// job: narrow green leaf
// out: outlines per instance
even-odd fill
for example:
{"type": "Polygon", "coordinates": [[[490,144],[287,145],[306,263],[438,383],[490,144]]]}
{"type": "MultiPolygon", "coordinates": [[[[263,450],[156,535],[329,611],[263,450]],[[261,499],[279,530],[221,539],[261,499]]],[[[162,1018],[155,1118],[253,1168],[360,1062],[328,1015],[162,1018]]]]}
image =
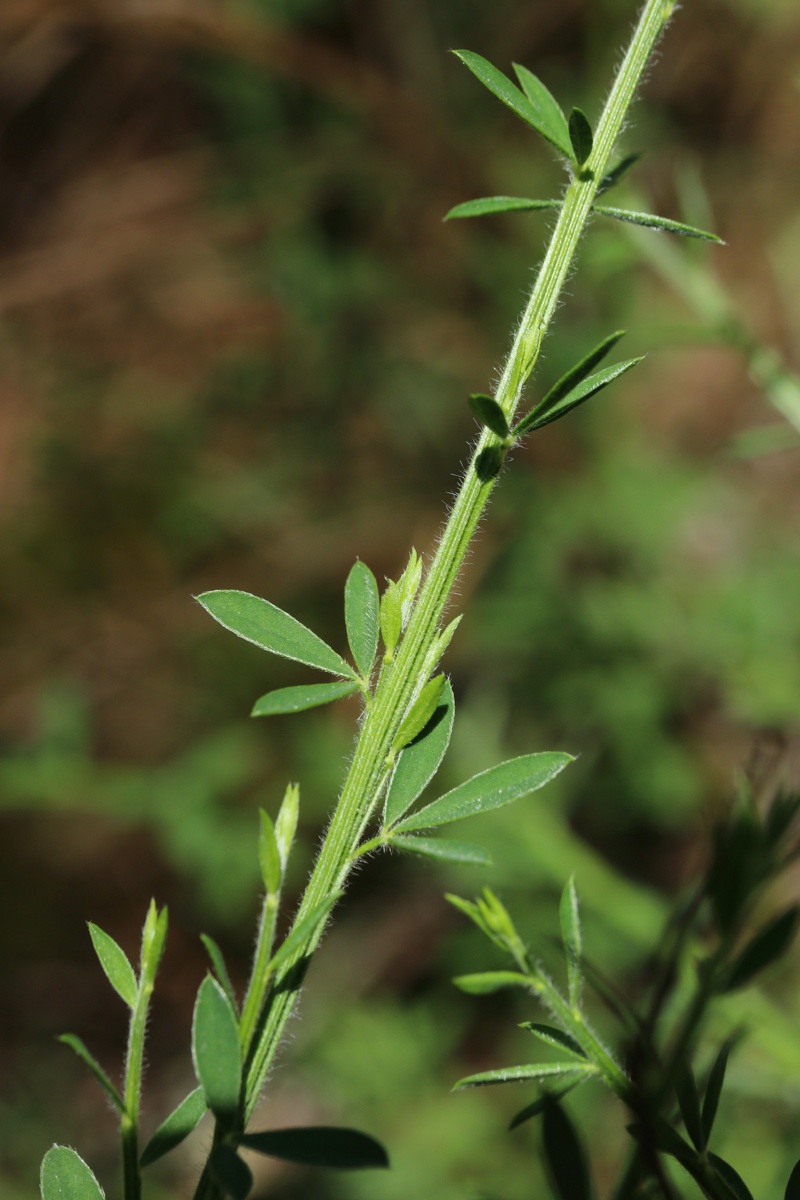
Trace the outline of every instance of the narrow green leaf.
{"type": "Polygon", "coordinates": [[[336,1127],[317,1126],[291,1128],[243,1134],[239,1139],[240,1145],[259,1153],[301,1165],[341,1169],[388,1168],[389,1159],[385,1149],[375,1138],[356,1130],[336,1127]]]}
{"type": "Polygon", "coordinates": [[[207,1110],[206,1104],[202,1088],[198,1087],[188,1095],[158,1127],[149,1140],[140,1158],[140,1166],[145,1167],[161,1158],[182,1142],[196,1127],[207,1110]]]}
{"type": "Polygon", "coordinates": [[[320,902],[293,928],[271,959],[267,968],[268,975],[274,973],[293,955],[296,950],[326,917],[342,894],[337,892],[320,902]]]}
{"type": "Polygon", "coordinates": [[[800,1200],[800,1161],[799,1159],[791,1171],[784,1194],[784,1200],[800,1200]]]}
{"type": "Polygon", "coordinates": [[[221,949],[212,937],[204,933],[200,935],[200,939],[205,948],[211,962],[217,980],[222,987],[233,1011],[237,1012],[237,1002],[221,949]]]}
{"type": "Polygon", "coordinates": [[[284,873],[290,855],[298,823],[300,795],[299,786],[295,784],[287,785],[275,825],[276,839],[280,853],[282,866],[284,873]]]}
{"type": "Polygon", "coordinates": [[[452,1090],[461,1090],[472,1087],[500,1084],[510,1082],[528,1082],[547,1078],[574,1075],[587,1076],[596,1074],[595,1068],[589,1064],[584,1065],[572,1061],[541,1064],[530,1064],[498,1069],[466,1077],[455,1084],[452,1090]]]}
{"type": "Polygon", "coordinates": [[[469,395],[469,404],[472,411],[480,423],[501,438],[508,438],[510,431],[506,415],[495,399],[488,395],[478,393],[469,395]]]}
{"type": "Polygon", "coordinates": [[[539,133],[567,157],[571,157],[569,143],[563,144],[562,132],[554,128],[554,124],[549,118],[550,114],[543,111],[506,76],[485,59],[473,52],[465,50],[455,50],[455,54],[489,90],[527,124],[539,133]]]}
{"type": "Polygon", "coordinates": [[[565,1050],[579,1058],[586,1060],[586,1054],[575,1039],[560,1029],[549,1025],[531,1022],[523,1022],[520,1027],[529,1031],[542,1041],[559,1049],[565,1050]]]}
{"type": "Polygon", "coordinates": [[[92,1171],[74,1150],[65,1146],[54,1145],[45,1155],[41,1164],[40,1181],[40,1191],[42,1200],[104,1200],[104,1193],[92,1171]]]}
{"type": "Polygon", "coordinates": [[[282,876],[282,861],[273,823],[266,811],[262,807],[259,811],[260,823],[258,849],[259,863],[263,882],[267,893],[274,895],[280,890],[282,876]]]}
{"type": "Polygon", "coordinates": [[[800,906],[792,906],[757,933],[741,952],[732,967],[723,990],[727,992],[745,985],[758,972],[770,965],[784,954],[791,944],[796,931],[800,906]]]}
{"type": "Polygon", "coordinates": [[[517,1113],[509,1125],[509,1132],[531,1119],[541,1115],[549,1099],[557,1101],[585,1082],[588,1076],[574,1078],[563,1086],[544,1093],[517,1113]]]}
{"type": "Polygon", "coordinates": [[[573,759],[571,755],[559,752],[544,752],[518,757],[482,772],[399,823],[394,832],[408,832],[432,828],[504,806],[536,790],[554,778],[573,759]]]}
{"type": "Polygon", "coordinates": [[[729,1054],[738,1039],[735,1035],[726,1040],[722,1045],[713,1064],[709,1075],[702,1107],[702,1120],[706,1146],[712,1131],[717,1112],[725,1076],[729,1054]]]}
{"type": "Polygon", "coordinates": [[[606,174],[601,181],[597,190],[597,196],[601,195],[615,186],[625,177],[636,163],[642,158],[642,152],[635,152],[626,156],[610,170],[606,174]]]}
{"type": "Polygon", "coordinates": [[[559,210],[561,206],[561,201],[554,199],[541,200],[518,197],[496,196],[492,197],[478,198],[460,203],[449,210],[443,220],[478,217],[486,215],[492,215],[506,212],[525,211],[559,210]]]}
{"type": "Polygon", "coordinates": [[[586,1155],[581,1141],[572,1123],[557,1101],[551,1096],[547,1096],[544,1103],[542,1132],[546,1165],[553,1189],[561,1200],[590,1200],[591,1186],[586,1155]]]}
{"type": "Polygon", "coordinates": [[[195,598],[218,623],[241,638],[269,652],[316,668],[335,675],[353,679],[354,673],[349,664],[319,637],[296,619],[266,600],[240,590],[213,590],[200,595],[195,598]]]}
{"type": "Polygon", "coordinates": [[[445,674],[440,674],[426,682],[402,722],[393,741],[393,748],[395,752],[404,748],[422,733],[434,716],[443,695],[446,682],[445,674]]]}
{"type": "Polygon", "coordinates": [[[235,1114],[238,1105],[242,1069],[238,1023],[228,998],[219,983],[208,975],[200,986],[194,1011],[192,1037],[192,1054],[197,1078],[202,1087],[207,1106],[217,1116],[225,1120],[235,1114]]]}
{"type": "Polygon", "coordinates": [[[714,234],[683,223],[653,214],[637,212],[625,209],[594,204],[593,211],[605,216],[627,223],[635,224],[652,230],[671,232],[679,235],[713,242],[722,245],[726,244],[723,240],[714,234]]]}
{"type": "Polygon", "coordinates": [[[451,684],[446,681],[433,716],[422,733],[405,747],[399,755],[387,792],[384,821],[386,826],[390,826],[402,817],[418,798],[439,769],[450,742],[454,716],[454,699],[451,684]]]}
{"type": "Polygon", "coordinates": [[[685,1060],[679,1068],[676,1084],[676,1093],[681,1114],[686,1130],[692,1142],[697,1150],[702,1153],[706,1145],[705,1131],[701,1114],[700,1099],[695,1079],[690,1064],[685,1060]]]}
{"type": "Polygon", "coordinates": [[[573,1010],[577,1011],[580,1006],[582,979],[582,937],[577,892],[573,875],[569,880],[563,891],[560,904],[560,925],[567,966],[569,1002],[573,1010]]]}
{"type": "Polygon", "coordinates": [[[133,1009],[137,1003],[139,988],[135,973],[127,956],[115,940],[96,925],[89,921],[88,926],[95,951],[108,981],[129,1008],[133,1009]]]}
{"type": "Polygon", "coordinates": [[[573,107],[570,114],[568,125],[570,141],[576,165],[581,168],[589,157],[593,147],[593,132],[589,120],[581,109],[573,107]]]}
{"type": "Polygon", "coordinates": [[[248,1166],[228,1143],[220,1142],[212,1148],[208,1160],[208,1169],[213,1181],[230,1200],[246,1200],[253,1186],[253,1176],[248,1166]]]}
{"type": "Polygon", "coordinates": [[[152,985],[154,981],[160,961],[164,951],[168,925],[168,911],[165,906],[160,910],[156,907],[155,900],[151,900],[143,928],[140,958],[141,978],[152,985]]]}
{"type": "Polygon", "coordinates": [[[60,1035],[58,1040],[71,1048],[84,1062],[92,1072],[119,1112],[124,1113],[125,1107],[124,1100],[115,1086],[80,1038],[71,1034],[60,1035]]]}
{"type": "Polygon", "coordinates": [[[293,686],[275,690],[264,695],[257,700],[250,715],[256,717],[290,714],[325,705],[359,691],[360,686],[358,682],[349,680],[334,683],[293,686]]]}
{"type": "Polygon", "coordinates": [[[695,1179],[697,1175],[697,1156],[692,1148],[664,1118],[655,1116],[646,1129],[642,1125],[637,1123],[627,1126],[627,1130],[636,1141],[643,1145],[652,1146],[664,1153],[674,1157],[695,1179]]]}
{"type": "Polygon", "coordinates": [[[452,894],[445,894],[445,899],[466,916],[490,939],[494,941],[494,934],[487,924],[483,915],[477,904],[463,899],[452,894]]]}
{"type": "Polygon", "coordinates": [[[449,839],[427,838],[414,835],[404,836],[389,837],[388,844],[402,851],[441,861],[471,865],[490,866],[492,861],[490,855],[480,847],[473,844],[449,839]]]}
{"type": "Polygon", "coordinates": [[[521,64],[513,63],[513,67],[524,93],[537,113],[539,123],[538,128],[540,133],[566,157],[570,158],[570,135],[567,121],[561,108],[553,95],[537,76],[521,64]]]}
{"type": "Polygon", "coordinates": [[[709,1152],[708,1159],[715,1172],[723,1181],[735,1200],[753,1200],[752,1194],[738,1172],[728,1163],[713,1152],[709,1152]]]}
{"type": "Polygon", "coordinates": [[[371,673],[377,653],[379,636],[379,609],[380,605],[378,585],[372,572],[364,562],[356,561],[348,576],[345,587],[345,619],[349,646],[357,667],[363,678],[367,679],[371,673]]]}
{"type": "Polygon", "coordinates": [[[513,431],[515,437],[522,436],[561,418],[574,408],[584,403],[620,376],[642,361],[643,355],[603,369],[590,376],[558,402],[542,403],[524,417],[513,431]]]}
{"type": "Polygon", "coordinates": [[[531,981],[521,973],[509,971],[495,971],[493,972],[476,973],[455,977],[452,981],[456,987],[469,994],[479,995],[492,993],[507,987],[519,986],[527,988],[531,987],[531,981]]]}
{"type": "Polygon", "coordinates": [[[576,387],[589,377],[596,368],[625,335],[625,330],[618,330],[606,337],[562,376],[548,391],[537,408],[549,408],[572,393],[576,387]]]}
{"type": "Polygon", "coordinates": [[[432,674],[441,659],[445,653],[462,619],[461,613],[439,633],[433,643],[426,659],[423,673],[432,674]]]}
{"type": "Polygon", "coordinates": [[[401,629],[405,629],[410,616],[422,576],[422,559],[412,547],[408,562],[397,584],[401,607],[401,629]]]}
{"type": "Polygon", "coordinates": [[[402,597],[396,581],[388,580],[386,588],[381,598],[379,611],[381,635],[383,639],[387,659],[391,662],[402,631],[402,597]]]}

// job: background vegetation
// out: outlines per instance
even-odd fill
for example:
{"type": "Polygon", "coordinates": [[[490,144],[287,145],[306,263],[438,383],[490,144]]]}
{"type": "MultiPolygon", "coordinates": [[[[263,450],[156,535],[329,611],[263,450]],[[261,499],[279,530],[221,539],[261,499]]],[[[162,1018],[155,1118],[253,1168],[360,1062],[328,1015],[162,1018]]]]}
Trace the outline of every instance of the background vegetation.
{"type": "MultiPolygon", "coordinates": [[[[138,4],[12,0],[0,10],[0,438],[2,509],[0,948],[0,1190],[11,1200],[34,1196],[40,1154],[56,1138],[85,1152],[114,1194],[112,1122],[94,1082],[54,1036],[73,1029],[112,1070],[123,1054],[124,1009],[103,984],[84,924],[95,919],[133,953],[149,896],[170,905],[170,934],[151,1026],[149,1095],[153,1124],[188,1090],[190,1005],[206,967],[198,933],[213,933],[242,977],[257,903],[256,805],[276,806],[288,778],[301,781],[307,863],[339,783],[352,732],[349,705],[260,725],[246,717],[254,697],[299,675],[217,630],[190,597],[210,587],[240,587],[270,597],[342,649],[341,586],[355,556],[395,578],[411,545],[429,549],[473,425],[465,394],[488,387],[542,244],[547,218],[536,214],[441,226],[450,205],[477,194],[550,194],[562,183],[548,155],[445,51],[464,44],[506,68],[513,57],[533,67],[562,100],[594,115],[633,16],[630,1],[406,0],[138,4]]],[[[670,245],[677,283],[717,278],[732,308],[712,329],[621,227],[593,229],[541,373],[547,383],[612,328],[628,328],[625,356],[650,351],[647,362],[577,417],[538,436],[508,471],[461,589],[469,608],[447,660],[460,708],[443,784],[516,753],[560,747],[582,757],[548,792],[484,820],[496,867],[476,874],[381,858],[365,864],[328,938],[266,1108],[275,1124],[334,1121],[366,1127],[392,1149],[392,1172],[332,1179],[258,1161],[264,1196],[518,1200],[542,1193],[535,1126],[504,1132],[528,1093],[510,1088],[447,1096],[457,1077],[518,1059],[531,1009],[514,996],[463,997],[449,977],[488,965],[483,942],[440,897],[490,882],[548,955],[560,888],[573,868],[584,900],[588,950],[634,996],[667,904],[705,860],[710,823],[728,805],[734,771],[747,768],[765,794],[780,774],[797,784],[800,681],[800,441],[749,377],[734,321],[799,369],[800,17],[790,0],[691,0],[678,15],[650,77],[626,148],[649,150],[632,183],[660,212],[715,227],[728,249],[670,245]]],[[[786,965],[732,1003],[730,1020],[749,1018],[753,1029],[733,1060],[721,1141],[757,1196],[775,1193],[797,1157],[800,1057],[796,969],[786,965]]],[[[586,1088],[573,1107],[593,1134],[597,1181],[614,1176],[623,1143],[616,1103],[586,1088]]],[[[160,1195],[186,1194],[197,1162],[189,1142],[180,1178],[167,1166],[160,1195]]]]}

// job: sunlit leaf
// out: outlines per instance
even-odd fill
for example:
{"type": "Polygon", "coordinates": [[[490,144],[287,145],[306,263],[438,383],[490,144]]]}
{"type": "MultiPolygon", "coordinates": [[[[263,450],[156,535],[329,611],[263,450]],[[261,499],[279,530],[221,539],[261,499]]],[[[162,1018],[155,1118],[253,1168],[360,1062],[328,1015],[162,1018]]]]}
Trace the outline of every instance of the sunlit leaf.
{"type": "Polygon", "coordinates": [[[544,1100],[542,1132],[546,1166],[553,1189],[561,1200],[590,1200],[591,1188],[586,1154],[574,1126],[556,1099],[548,1095],[544,1100]]]}
{"type": "Polygon", "coordinates": [[[333,683],[292,686],[270,692],[259,698],[252,709],[251,716],[255,717],[290,714],[321,706],[353,694],[359,690],[360,684],[353,680],[333,683]]]}
{"type": "Polygon", "coordinates": [[[512,110],[520,118],[544,137],[567,157],[572,157],[568,138],[564,144],[562,132],[555,128],[549,112],[544,110],[513,84],[511,80],[486,60],[476,53],[465,50],[455,50],[455,54],[492,93],[512,110]]]}
{"type": "Polygon", "coordinates": [[[538,77],[521,64],[513,63],[513,67],[524,93],[536,111],[539,123],[537,127],[540,133],[566,157],[570,157],[570,139],[568,123],[560,106],[550,91],[538,77]]]}
{"type": "Polygon", "coordinates": [[[73,1149],[63,1146],[54,1145],[45,1155],[41,1164],[40,1179],[40,1191],[42,1200],[104,1200],[104,1193],[90,1168],[73,1149]]]}
{"type": "Polygon", "coordinates": [[[582,167],[590,155],[593,147],[593,134],[590,122],[584,113],[580,108],[574,107],[571,111],[568,124],[570,141],[577,166],[582,167]]]}
{"type": "Polygon", "coordinates": [[[282,865],[280,852],[276,838],[274,824],[266,812],[262,807],[259,811],[260,824],[258,846],[259,864],[263,883],[267,893],[274,895],[279,891],[281,885],[282,871],[282,865]]]}
{"type": "Polygon", "coordinates": [[[727,992],[745,985],[757,973],[774,962],[786,952],[794,937],[800,912],[800,906],[792,906],[757,933],[740,953],[732,967],[724,988],[727,992]]]}
{"type": "Polygon", "coordinates": [[[241,1145],[265,1155],[302,1165],[341,1169],[387,1168],[390,1162],[384,1148],[375,1138],[356,1130],[345,1128],[318,1126],[291,1128],[243,1134],[239,1140],[241,1145]]]}
{"type": "Polygon", "coordinates": [[[559,210],[561,206],[561,201],[554,199],[541,200],[518,197],[498,196],[478,198],[460,203],[449,210],[443,220],[448,220],[460,218],[469,218],[518,211],[526,211],[559,210]]]}
{"type": "Polygon", "coordinates": [[[521,436],[555,421],[566,415],[571,410],[584,403],[620,376],[642,361],[642,356],[603,369],[590,376],[560,399],[544,401],[524,417],[514,430],[514,436],[521,436]]]}
{"type": "Polygon", "coordinates": [[[262,649],[283,657],[297,661],[335,675],[352,678],[354,673],[350,665],[319,637],[293,617],[266,600],[240,590],[216,590],[204,593],[196,597],[199,603],[225,628],[262,649]]]}
{"type": "Polygon", "coordinates": [[[192,1038],[192,1053],[195,1070],[208,1106],[216,1115],[224,1119],[229,1118],[236,1112],[239,1098],[242,1067],[238,1023],[230,1003],[222,987],[213,977],[207,975],[199,989],[194,1011],[192,1038]]]}
{"type": "Polygon", "coordinates": [[[714,234],[680,222],[653,214],[639,212],[601,205],[594,204],[593,211],[602,215],[624,222],[639,225],[653,230],[671,232],[679,235],[713,242],[724,246],[724,241],[714,234]]]}
{"type": "Polygon", "coordinates": [[[96,925],[89,921],[88,926],[94,948],[107,979],[129,1008],[133,1009],[137,1003],[139,987],[135,973],[127,956],[115,940],[96,925]]]}
{"type": "Polygon", "coordinates": [[[142,1167],[148,1166],[168,1153],[183,1141],[195,1128],[207,1110],[202,1087],[198,1087],[188,1095],[158,1127],[149,1140],[141,1156],[140,1163],[142,1167]]]}
{"type": "Polygon", "coordinates": [[[474,844],[443,838],[427,838],[414,835],[397,835],[389,838],[388,844],[402,851],[441,861],[471,865],[490,866],[492,861],[491,857],[485,850],[474,844]]]}
{"type": "Polygon", "coordinates": [[[469,402],[471,410],[481,424],[485,426],[502,439],[508,437],[510,432],[506,415],[495,399],[488,395],[477,393],[469,396],[469,402]]]}
{"type": "Polygon", "coordinates": [[[401,817],[414,803],[437,772],[449,745],[454,717],[454,699],[450,683],[446,680],[436,708],[424,731],[403,749],[399,756],[388,788],[385,805],[385,825],[390,826],[401,817]]]}
{"type": "Polygon", "coordinates": [[[571,876],[563,891],[560,904],[560,925],[567,966],[569,1002],[573,1010],[578,1010],[580,1005],[582,978],[582,939],[577,892],[573,875],[571,876]]]}
{"type": "Polygon", "coordinates": [[[524,975],[518,972],[508,971],[496,971],[464,975],[455,977],[452,982],[461,990],[467,993],[476,995],[489,994],[502,989],[515,986],[530,987],[531,981],[524,975]]]}
{"type": "Polygon", "coordinates": [[[504,806],[538,789],[551,780],[573,760],[571,755],[559,752],[544,752],[521,756],[484,771],[405,819],[395,827],[395,832],[407,832],[432,828],[504,806]]]}
{"type": "Polygon", "coordinates": [[[434,716],[443,695],[446,682],[446,678],[442,673],[426,682],[402,722],[393,741],[393,751],[401,750],[408,745],[423,732],[434,716]]]}
{"type": "Polygon", "coordinates": [[[349,646],[358,669],[365,679],[370,675],[377,653],[380,627],[379,612],[380,603],[378,585],[372,572],[365,563],[357,560],[348,575],[345,587],[345,619],[349,646]]]}
{"type": "Polygon", "coordinates": [[[585,1053],[578,1043],[567,1033],[553,1026],[532,1022],[523,1022],[520,1027],[529,1031],[540,1040],[556,1048],[565,1050],[579,1058],[586,1058],[585,1053]]]}
{"type": "Polygon", "coordinates": [[[119,1112],[125,1112],[124,1101],[118,1090],[80,1038],[71,1034],[65,1034],[60,1036],[58,1040],[69,1046],[90,1069],[119,1112]]]}
{"type": "Polygon", "coordinates": [[[590,1064],[580,1064],[574,1061],[537,1064],[529,1064],[497,1069],[465,1077],[455,1084],[453,1090],[461,1090],[466,1088],[500,1084],[511,1082],[528,1082],[555,1077],[576,1075],[587,1076],[596,1074],[595,1068],[590,1064]]]}
{"type": "Polygon", "coordinates": [[[221,1142],[212,1147],[208,1160],[208,1170],[214,1182],[230,1200],[246,1200],[253,1186],[253,1177],[249,1167],[229,1144],[221,1142]]]}

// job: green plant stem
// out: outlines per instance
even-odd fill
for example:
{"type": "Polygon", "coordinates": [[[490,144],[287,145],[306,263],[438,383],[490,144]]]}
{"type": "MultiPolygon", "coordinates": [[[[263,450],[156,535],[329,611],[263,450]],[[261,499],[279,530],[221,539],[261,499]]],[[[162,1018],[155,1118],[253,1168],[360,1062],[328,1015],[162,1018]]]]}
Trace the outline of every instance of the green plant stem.
{"type": "Polygon", "coordinates": [[[147,1015],[153,988],[153,978],[143,969],[136,1004],[132,1012],[130,1021],[123,1096],[125,1108],[121,1121],[121,1134],[124,1194],[125,1200],[141,1200],[141,1175],[139,1163],[138,1130],[147,1015]]]}
{"type": "Polygon", "coordinates": [[[267,970],[272,953],[280,894],[268,892],[264,898],[257,942],[252,971],[241,1013],[240,1026],[240,1038],[243,1053],[246,1057],[249,1052],[269,985],[267,970]]]}
{"type": "MultiPolygon", "coordinates": [[[[343,887],[366,826],[375,809],[388,774],[387,762],[395,734],[411,703],[435,666],[431,659],[441,621],[472,538],[492,492],[507,447],[502,439],[483,429],[392,664],[386,664],[360,732],[349,771],[296,918],[298,923],[320,902],[343,887]]],[[[673,0],[647,0],[597,127],[592,154],[568,187],[551,240],[514,338],[495,396],[511,424],[571,266],[612,150],[650,54],[671,13],[673,0]]],[[[242,1125],[251,1117],[276,1050],[295,1005],[305,972],[325,929],[323,920],[275,979],[246,1067],[242,1125]]],[[[215,1200],[220,1194],[205,1171],[196,1191],[197,1200],[215,1200]]]]}

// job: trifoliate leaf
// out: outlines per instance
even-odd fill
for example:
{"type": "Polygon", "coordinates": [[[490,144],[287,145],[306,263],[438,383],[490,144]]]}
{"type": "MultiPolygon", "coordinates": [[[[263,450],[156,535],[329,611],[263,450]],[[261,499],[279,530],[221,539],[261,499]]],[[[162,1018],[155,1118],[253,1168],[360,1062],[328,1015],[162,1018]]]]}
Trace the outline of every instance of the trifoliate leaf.
{"type": "Polygon", "coordinates": [[[471,394],[469,398],[469,404],[472,411],[480,423],[501,438],[507,438],[510,432],[506,415],[495,399],[488,395],[482,394],[471,394]]]}
{"type": "Polygon", "coordinates": [[[251,716],[256,717],[290,714],[322,706],[357,692],[361,685],[354,681],[344,681],[334,683],[293,686],[275,690],[259,698],[252,709],[251,716]]]}
{"type": "Polygon", "coordinates": [[[581,109],[574,107],[571,111],[568,124],[570,141],[575,161],[580,169],[589,157],[593,147],[593,134],[590,122],[581,109]]]}
{"type": "Polygon", "coordinates": [[[503,196],[496,196],[474,199],[460,203],[449,210],[443,220],[476,217],[516,211],[530,211],[557,210],[561,208],[561,201],[554,199],[542,200],[503,196]]]}
{"type": "Polygon", "coordinates": [[[377,652],[379,636],[379,589],[373,573],[365,563],[357,561],[349,573],[345,587],[345,619],[349,646],[357,667],[363,678],[367,679],[372,670],[377,652]]]}
{"type": "Polygon", "coordinates": [[[713,242],[724,246],[724,241],[716,235],[689,225],[653,214],[637,212],[608,206],[593,205],[593,211],[605,216],[624,222],[639,225],[653,230],[671,232],[679,235],[713,242]]]}

